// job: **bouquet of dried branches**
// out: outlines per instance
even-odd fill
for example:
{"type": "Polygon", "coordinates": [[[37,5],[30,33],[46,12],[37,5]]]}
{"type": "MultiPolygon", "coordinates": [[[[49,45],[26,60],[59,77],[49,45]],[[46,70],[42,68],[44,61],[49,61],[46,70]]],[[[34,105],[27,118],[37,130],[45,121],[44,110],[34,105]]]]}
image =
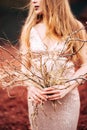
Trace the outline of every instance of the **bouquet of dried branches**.
{"type": "MultiPolygon", "coordinates": [[[[85,44],[87,44],[87,42],[77,38],[73,38],[72,36],[80,31],[85,28],[82,28],[74,32],[69,36],[68,37],[64,43],[64,45],[62,49],[58,53],[56,50],[53,52],[46,51],[46,52],[34,54],[32,52],[28,52],[31,53],[31,62],[32,66],[30,69],[25,66],[26,65],[22,63],[21,58],[21,57],[25,57],[26,54],[23,55],[19,50],[19,49],[11,44],[10,41],[0,38],[0,42],[6,43],[4,45],[0,46],[0,83],[2,87],[7,89],[17,86],[24,85],[24,81],[28,82],[28,84],[31,80],[33,82],[38,86],[42,88],[43,88],[55,85],[61,85],[71,81],[69,73],[73,73],[74,67],[74,66],[68,59],[70,58],[65,58],[77,54],[83,46],[85,44]],[[69,54],[65,53],[65,51],[66,45],[71,41],[78,41],[84,44],[82,44],[82,45],[77,51],[77,52],[69,54]],[[22,72],[21,67],[21,66],[24,66],[25,69],[26,67],[27,73],[22,72]],[[36,61],[39,64],[35,64],[36,61]],[[40,58],[38,60],[37,56],[38,57],[40,58]],[[34,57],[35,57],[37,58],[33,58],[34,57]],[[35,62],[32,61],[34,60],[35,62]],[[70,72],[71,71],[73,72],[70,72]]],[[[84,75],[82,75],[76,79],[71,79],[78,82],[78,80],[79,79],[87,80],[86,78],[86,74],[84,75]]],[[[61,87],[60,89],[62,89],[61,87]]]]}

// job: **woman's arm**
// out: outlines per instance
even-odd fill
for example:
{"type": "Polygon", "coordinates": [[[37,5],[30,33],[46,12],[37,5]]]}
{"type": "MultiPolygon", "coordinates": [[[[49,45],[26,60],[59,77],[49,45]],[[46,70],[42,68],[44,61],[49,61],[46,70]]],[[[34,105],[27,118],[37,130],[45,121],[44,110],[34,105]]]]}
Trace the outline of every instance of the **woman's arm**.
{"type": "MultiPolygon", "coordinates": [[[[66,95],[76,87],[77,87],[82,83],[84,82],[86,77],[87,77],[87,42],[84,42],[84,46],[81,48],[80,53],[80,57],[82,61],[82,63],[81,67],[77,70],[69,81],[63,85],[60,85],[52,86],[48,88],[44,89],[44,93],[49,95],[48,98],[50,100],[56,100],[62,98],[66,95]]],[[[86,33],[84,29],[82,32],[83,37],[83,41],[86,41],[87,40],[86,35],[86,33]]]]}
{"type": "Polygon", "coordinates": [[[22,61],[21,68],[22,74],[24,79],[23,80],[25,79],[24,84],[28,89],[29,93],[28,92],[29,95],[28,96],[32,101],[33,102],[36,104],[39,104],[44,102],[47,101],[47,95],[43,94],[43,89],[41,89],[38,87],[37,86],[30,78],[31,73],[30,70],[31,65],[30,67],[29,65],[29,61],[28,61],[30,58],[28,54],[29,53],[27,48],[25,48],[25,45],[21,51],[22,51],[21,59],[22,61]]]}
{"type": "MultiPolygon", "coordinates": [[[[84,45],[81,50],[80,56],[82,61],[82,65],[81,66],[75,73],[72,77],[70,81],[71,82],[69,82],[73,89],[76,85],[77,86],[83,83],[84,82],[85,82],[87,75],[87,42],[85,42],[84,45]]],[[[66,85],[67,87],[67,84],[66,85]]]]}

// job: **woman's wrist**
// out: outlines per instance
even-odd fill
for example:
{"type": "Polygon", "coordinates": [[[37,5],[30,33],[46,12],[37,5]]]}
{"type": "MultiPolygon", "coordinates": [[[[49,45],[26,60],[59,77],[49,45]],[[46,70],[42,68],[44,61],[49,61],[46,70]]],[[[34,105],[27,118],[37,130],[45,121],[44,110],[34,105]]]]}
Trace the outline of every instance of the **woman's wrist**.
{"type": "Polygon", "coordinates": [[[78,86],[79,83],[75,80],[71,80],[65,83],[65,88],[71,88],[72,89],[78,86]]]}

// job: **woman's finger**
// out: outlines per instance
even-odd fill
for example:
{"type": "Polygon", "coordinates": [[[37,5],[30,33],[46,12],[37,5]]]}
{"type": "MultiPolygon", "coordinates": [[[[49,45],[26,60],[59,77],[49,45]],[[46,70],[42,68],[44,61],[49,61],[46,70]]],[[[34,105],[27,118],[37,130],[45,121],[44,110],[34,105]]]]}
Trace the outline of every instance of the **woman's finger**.
{"type": "Polygon", "coordinates": [[[33,95],[33,98],[35,102],[42,102],[42,101],[37,95],[33,95]]]}
{"type": "Polygon", "coordinates": [[[43,90],[43,94],[49,95],[53,94],[57,94],[55,93],[59,94],[60,92],[60,90],[56,89],[52,89],[54,90],[44,91],[43,90]]]}
{"type": "Polygon", "coordinates": [[[38,98],[44,101],[47,101],[47,96],[43,95],[39,93],[37,95],[38,98]]]}
{"type": "Polygon", "coordinates": [[[45,92],[51,91],[56,89],[53,87],[47,87],[49,88],[44,88],[43,92],[44,91],[45,92]]]}
{"type": "Polygon", "coordinates": [[[62,95],[54,94],[52,95],[48,95],[48,100],[55,100],[60,98],[61,96],[62,95]]]}

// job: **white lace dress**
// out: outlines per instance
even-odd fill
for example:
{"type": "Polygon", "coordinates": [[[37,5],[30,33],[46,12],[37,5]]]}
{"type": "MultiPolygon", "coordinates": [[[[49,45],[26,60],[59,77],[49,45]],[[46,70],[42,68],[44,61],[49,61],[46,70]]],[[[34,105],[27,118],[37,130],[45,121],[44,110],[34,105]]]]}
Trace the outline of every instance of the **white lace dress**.
{"type": "MultiPolygon", "coordinates": [[[[28,92],[28,100],[29,114],[29,118],[32,130],[76,130],[77,128],[78,121],[79,115],[80,106],[80,102],[78,90],[76,87],[74,90],[73,90],[63,98],[59,100],[62,103],[58,103],[57,101],[56,105],[55,110],[53,104],[52,106],[52,101],[48,101],[43,104],[44,105],[38,105],[36,108],[35,104],[32,104],[32,102],[29,98],[29,89],[28,92]]],[[[31,71],[41,77],[40,69],[39,68],[41,64],[44,65],[45,63],[46,71],[49,72],[56,72],[53,74],[57,76],[55,76],[55,80],[56,82],[56,77],[61,76],[57,72],[61,72],[62,69],[61,68],[65,67],[64,72],[62,72],[64,79],[68,79],[71,78],[75,71],[74,70],[74,66],[72,62],[67,62],[66,64],[67,58],[63,57],[55,57],[56,52],[57,52],[57,56],[64,48],[67,49],[64,47],[64,43],[65,42],[56,44],[47,51],[45,46],[41,40],[39,36],[34,28],[32,28],[30,36],[30,49],[32,53],[32,64],[31,71]],[[54,61],[52,60],[53,56],[55,60],[54,61]],[[48,60],[48,54],[50,58],[48,60]],[[43,56],[42,57],[42,58],[39,57],[43,56]],[[33,55],[34,52],[34,57],[33,55]],[[49,55],[48,53],[49,51],[49,55]],[[42,63],[41,61],[42,59],[42,63]],[[42,52],[44,53],[41,53],[42,52]]],[[[38,81],[42,84],[43,86],[43,82],[42,81],[38,81]]],[[[33,78],[36,78],[33,76],[32,74],[33,78]]],[[[37,77],[36,80],[37,82],[37,77]]],[[[59,81],[61,84],[60,80],[59,81]]],[[[51,82],[50,84],[52,84],[51,82]]],[[[58,82],[58,79],[57,80],[58,82]]]]}

